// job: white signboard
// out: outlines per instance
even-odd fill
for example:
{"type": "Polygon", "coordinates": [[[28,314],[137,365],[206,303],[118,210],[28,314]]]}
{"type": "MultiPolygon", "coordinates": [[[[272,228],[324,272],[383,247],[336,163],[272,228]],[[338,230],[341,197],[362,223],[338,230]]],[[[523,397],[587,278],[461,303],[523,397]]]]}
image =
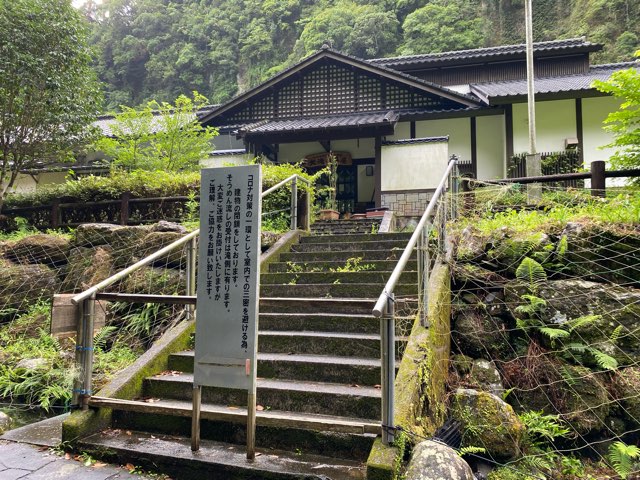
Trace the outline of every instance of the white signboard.
{"type": "Polygon", "coordinates": [[[259,164],[235,167],[203,169],[201,177],[200,216],[200,237],[198,263],[194,377],[194,385],[246,389],[251,393],[255,393],[259,283],[260,226],[261,212],[261,172],[259,164]]]}

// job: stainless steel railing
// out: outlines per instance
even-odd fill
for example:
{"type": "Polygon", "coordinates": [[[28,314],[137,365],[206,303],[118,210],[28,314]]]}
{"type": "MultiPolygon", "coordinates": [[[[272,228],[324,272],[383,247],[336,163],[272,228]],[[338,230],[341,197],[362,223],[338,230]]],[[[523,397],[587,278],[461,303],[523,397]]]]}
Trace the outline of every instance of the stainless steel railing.
{"type": "MultiPolygon", "coordinates": [[[[88,408],[88,401],[92,394],[93,348],[93,338],[96,296],[105,289],[145,266],[188,243],[186,254],[186,297],[195,297],[196,289],[197,238],[201,230],[197,229],[172,243],[108,278],[72,297],[72,303],[78,306],[78,317],[76,337],[76,353],[75,360],[79,373],[74,383],[72,402],[72,406],[81,406],[83,410],[88,408]]],[[[291,211],[290,230],[297,230],[298,205],[297,182],[300,181],[309,186],[311,182],[295,174],[261,193],[261,199],[291,182],[291,211]]],[[[305,229],[310,230],[310,196],[308,192],[305,196],[305,229]]],[[[186,306],[188,319],[193,319],[195,312],[195,302],[188,302],[186,306]]],[[[165,296],[158,296],[158,303],[170,303],[170,299],[165,296]]]]}
{"type": "Polygon", "coordinates": [[[457,172],[457,159],[452,157],[444,174],[417,226],[388,280],[373,309],[373,316],[380,318],[381,350],[382,442],[387,445],[394,440],[394,416],[395,344],[395,299],[394,290],[415,248],[418,252],[418,298],[419,312],[424,325],[426,321],[427,290],[431,261],[431,255],[429,241],[434,224],[432,220],[438,212],[437,226],[438,230],[438,250],[443,251],[444,243],[445,226],[447,219],[447,210],[450,210],[449,216],[455,216],[455,195],[451,195],[451,203],[438,208],[448,189],[455,193],[457,186],[455,179],[457,172]]]}

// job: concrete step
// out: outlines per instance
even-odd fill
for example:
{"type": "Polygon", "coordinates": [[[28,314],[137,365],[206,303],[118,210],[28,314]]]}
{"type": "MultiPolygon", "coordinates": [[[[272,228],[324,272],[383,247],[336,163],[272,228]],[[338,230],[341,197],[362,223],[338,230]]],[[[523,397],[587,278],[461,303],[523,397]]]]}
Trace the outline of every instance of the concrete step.
{"type": "Polygon", "coordinates": [[[307,243],[303,243],[292,245],[291,252],[308,252],[337,251],[341,252],[348,251],[354,251],[359,252],[363,250],[383,250],[389,252],[396,250],[400,256],[406,246],[407,242],[403,240],[379,240],[375,241],[347,242],[337,242],[307,243]]]}
{"type": "MultiPolygon", "coordinates": [[[[259,336],[259,351],[265,353],[273,353],[351,357],[377,358],[380,354],[380,337],[376,334],[348,333],[318,332],[283,331],[260,331],[259,336]]],[[[398,337],[396,351],[401,351],[400,347],[407,341],[404,337],[398,337]]],[[[320,373],[318,379],[323,380],[320,373]]]]}
{"type": "MultiPolygon", "coordinates": [[[[319,479],[344,479],[363,480],[366,476],[366,469],[361,461],[365,459],[348,460],[307,453],[304,443],[299,445],[299,452],[271,449],[258,443],[256,459],[251,462],[247,461],[245,447],[239,442],[235,444],[202,439],[199,452],[191,452],[190,438],[173,435],[153,435],[147,432],[116,430],[107,430],[81,440],[78,448],[99,458],[123,464],[132,463],[152,471],[162,471],[177,479],[209,478],[218,480],[259,479],[270,480],[319,479]]],[[[203,420],[203,427],[207,426],[203,420]]]]}
{"type": "Polygon", "coordinates": [[[377,298],[345,298],[291,297],[287,295],[273,296],[266,296],[261,291],[260,306],[260,314],[267,313],[290,313],[313,314],[320,312],[324,314],[335,314],[339,315],[348,314],[372,315],[372,311],[377,298]]]}
{"type": "MultiPolygon", "coordinates": [[[[380,418],[380,390],[373,387],[343,384],[266,379],[260,378],[257,383],[257,403],[268,409],[299,413],[344,416],[376,420],[380,418]]],[[[192,397],[193,374],[182,373],[181,374],[159,375],[147,378],[144,382],[143,395],[146,398],[173,399],[177,400],[190,401],[192,397]]],[[[201,400],[206,403],[237,407],[247,404],[247,391],[204,386],[201,400]]]]}
{"type": "MultiPolygon", "coordinates": [[[[336,284],[313,284],[261,285],[260,290],[261,295],[267,297],[282,297],[286,296],[293,297],[342,298],[377,298],[382,292],[384,287],[384,283],[357,283],[348,285],[336,284]]],[[[417,285],[413,284],[398,284],[395,289],[396,296],[418,296],[417,285]]]]}
{"type": "MultiPolygon", "coordinates": [[[[324,382],[349,384],[357,379],[358,384],[362,385],[373,386],[380,384],[381,375],[379,358],[365,358],[313,355],[297,355],[277,353],[258,353],[257,376],[263,378],[275,378],[288,380],[315,381],[320,380],[324,382]]],[[[186,373],[193,373],[194,351],[185,351],[174,354],[169,357],[169,369],[186,373]]]]}
{"type": "Polygon", "coordinates": [[[312,235],[301,238],[300,243],[327,243],[328,241],[340,243],[351,242],[357,242],[383,240],[405,240],[405,244],[409,240],[412,234],[410,233],[383,233],[381,234],[345,234],[323,235],[312,235]]]}
{"type": "Polygon", "coordinates": [[[260,313],[259,322],[259,327],[260,331],[268,330],[275,331],[290,330],[303,331],[368,333],[375,334],[380,331],[380,324],[379,319],[372,316],[370,309],[368,314],[341,314],[343,315],[328,313],[260,313]]]}
{"type": "MultiPolygon", "coordinates": [[[[356,272],[317,272],[299,273],[295,272],[291,273],[262,273],[260,279],[262,286],[275,284],[288,285],[293,283],[298,284],[357,284],[378,283],[385,284],[392,272],[360,271],[356,272]]],[[[417,284],[417,271],[404,271],[400,277],[399,282],[409,284],[417,284]]]]}
{"type": "MultiPolygon", "coordinates": [[[[331,269],[345,268],[347,261],[342,261],[329,260],[325,261],[310,261],[298,263],[294,262],[273,262],[269,264],[269,273],[290,273],[296,270],[302,270],[303,272],[328,271],[331,269]]],[[[371,266],[370,271],[384,271],[391,272],[397,264],[397,260],[365,260],[363,259],[358,262],[361,266],[366,265],[371,266]]],[[[407,263],[406,271],[417,271],[417,261],[412,260],[407,263]]],[[[362,258],[356,256],[350,258],[362,258]]]]}
{"type": "MultiPolygon", "coordinates": [[[[347,260],[354,258],[361,258],[365,263],[371,260],[388,260],[397,262],[402,254],[403,249],[395,249],[391,251],[379,250],[367,250],[363,249],[355,251],[354,250],[334,251],[323,251],[301,252],[293,251],[280,254],[279,262],[288,262],[301,263],[313,261],[337,261],[346,263],[347,260]]],[[[416,259],[415,250],[411,258],[416,259]]]]}

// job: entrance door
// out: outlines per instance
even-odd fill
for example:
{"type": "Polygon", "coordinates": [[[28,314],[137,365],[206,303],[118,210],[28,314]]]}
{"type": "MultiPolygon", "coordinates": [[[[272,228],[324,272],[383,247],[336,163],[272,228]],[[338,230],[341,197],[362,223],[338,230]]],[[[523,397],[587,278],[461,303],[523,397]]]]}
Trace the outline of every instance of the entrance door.
{"type": "Polygon", "coordinates": [[[355,165],[339,165],[337,171],[338,175],[336,187],[337,191],[336,194],[337,208],[340,213],[354,213],[356,205],[357,195],[357,173],[355,165]]]}

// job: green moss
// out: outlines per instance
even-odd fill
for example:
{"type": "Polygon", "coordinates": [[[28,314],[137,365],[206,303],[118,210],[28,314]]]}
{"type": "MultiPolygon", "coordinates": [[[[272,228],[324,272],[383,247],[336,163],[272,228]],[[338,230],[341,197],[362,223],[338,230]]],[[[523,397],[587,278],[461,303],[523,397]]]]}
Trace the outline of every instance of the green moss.
{"type": "Polygon", "coordinates": [[[367,467],[367,480],[393,480],[399,477],[399,467],[402,460],[404,451],[396,446],[384,446],[380,438],[376,438],[366,463],[367,467]]]}

